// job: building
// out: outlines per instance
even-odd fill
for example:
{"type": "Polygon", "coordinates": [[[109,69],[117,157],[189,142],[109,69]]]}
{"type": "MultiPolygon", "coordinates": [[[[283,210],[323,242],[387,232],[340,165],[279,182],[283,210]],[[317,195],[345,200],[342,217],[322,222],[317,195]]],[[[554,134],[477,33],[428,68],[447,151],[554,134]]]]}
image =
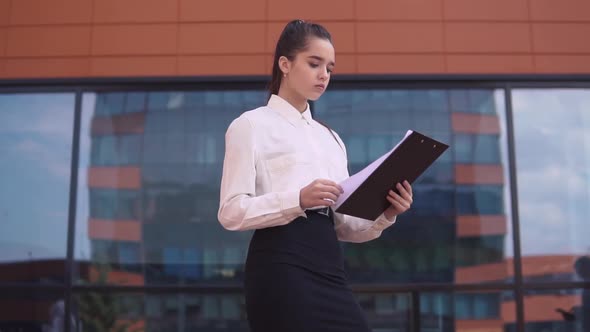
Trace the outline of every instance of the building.
{"type": "Polygon", "coordinates": [[[49,3],[38,0],[0,0],[0,217],[0,331],[58,331],[60,317],[70,314],[75,322],[62,330],[107,330],[120,323],[130,331],[247,331],[241,288],[243,262],[251,233],[225,232],[216,220],[225,128],[234,117],[265,102],[273,48],[282,27],[290,18],[306,18],[325,24],[332,33],[337,54],[336,72],[328,92],[311,106],[315,116],[332,126],[346,142],[351,172],[356,172],[396,144],[408,128],[423,132],[452,146],[414,186],[416,200],[413,208],[379,239],[365,244],[343,244],[351,284],[376,331],[588,331],[590,281],[579,271],[590,251],[590,174],[590,74],[590,49],[584,41],[590,28],[590,6],[583,1],[399,0],[293,2],[279,1],[60,0],[49,3]]]}

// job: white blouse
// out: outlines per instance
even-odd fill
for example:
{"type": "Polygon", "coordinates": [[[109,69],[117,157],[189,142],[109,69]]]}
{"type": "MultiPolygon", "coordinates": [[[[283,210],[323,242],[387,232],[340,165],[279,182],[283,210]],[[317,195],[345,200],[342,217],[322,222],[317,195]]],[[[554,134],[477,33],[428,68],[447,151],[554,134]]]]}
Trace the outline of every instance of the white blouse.
{"type": "MultiPolygon", "coordinates": [[[[226,133],[226,144],[218,216],[220,222],[227,230],[251,230],[287,224],[298,217],[306,217],[305,211],[300,207],[300,190],[318,178],[328,179],[339,183],[348,177],[347,158],[344,144],[336,133],[340,146],[325,126],[315,121],[312,117],[308,106],[305,112],[301,113],[285,100],[276,95],[272,95],[267,105],[244,113],[231,123],[226,133]]],[[[384,229],[392,225],[396,219],[388,220],[383,214],[375,220],[367,220],[334,212],[334,225],[339,240],[351,242],[365,242],[379,237],[384,229]]]]}

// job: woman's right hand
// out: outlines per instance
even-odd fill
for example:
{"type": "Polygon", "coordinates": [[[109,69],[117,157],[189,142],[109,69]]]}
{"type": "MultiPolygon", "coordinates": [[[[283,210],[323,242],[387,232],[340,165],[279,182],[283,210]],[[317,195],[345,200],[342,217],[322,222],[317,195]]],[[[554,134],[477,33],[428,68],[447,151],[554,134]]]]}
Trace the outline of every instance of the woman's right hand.
{"type": "Polygon", "coordinates": [[[321,206],[332,206],[343,191],[342,187],[333,181],[325,179],[316,179],[300,191],[300,205],[302,209],[306,209],[321,206]]]}

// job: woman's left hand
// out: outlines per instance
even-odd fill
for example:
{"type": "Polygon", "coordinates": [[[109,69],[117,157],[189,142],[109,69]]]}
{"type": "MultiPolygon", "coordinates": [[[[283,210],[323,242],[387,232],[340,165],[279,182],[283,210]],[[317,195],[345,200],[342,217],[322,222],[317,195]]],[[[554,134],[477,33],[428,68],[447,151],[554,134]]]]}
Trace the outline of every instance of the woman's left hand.
{"type": "Polygon", "coordinates": [[[396,184],[396,187],[400,194],[398,194],[391,189],[388,194],[387,199],[391,204],[384,213],[386,218],[390,220],[396,216],[408,210],[413,202],[412,187],[408,181],[403,181],[403,185],[399,183],[396,184]]]}

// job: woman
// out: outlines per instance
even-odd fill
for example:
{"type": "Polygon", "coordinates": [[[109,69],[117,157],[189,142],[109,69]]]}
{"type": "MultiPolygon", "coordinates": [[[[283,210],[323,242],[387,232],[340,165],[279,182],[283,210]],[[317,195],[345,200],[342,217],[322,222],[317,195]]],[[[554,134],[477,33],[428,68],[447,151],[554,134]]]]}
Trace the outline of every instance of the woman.
{"type": "Polygon", "coordinates": [[[377,220],[366,220],[332,212],[331,207],[343,191],[338,183],[348,177],[346,152],[344,144],[336,134],[313,119],[310,112],[308,100],[317,100],[327,88],[336,60],[330,34],[320,25],[297,20],[287,24],[278,41],[275,53],[270,90],[271,95],[267,105],[244,113],[230,124],[226,134],[226,146],[218,218],[227,230],[255,230],[248,252],[245,271],[245,293],[247,314],[252,332],[271,331],[307,331],[369,331],[368,323],[348,286],[343,266],[343,258],[338,241],[365,242],[379,237],[382,231],[393,224],[397,215],[409,209],[412,202],[412,190],[409,183],[397,184],[400,196],[391,190],[387,198],[391,205],[377,220]]]}

